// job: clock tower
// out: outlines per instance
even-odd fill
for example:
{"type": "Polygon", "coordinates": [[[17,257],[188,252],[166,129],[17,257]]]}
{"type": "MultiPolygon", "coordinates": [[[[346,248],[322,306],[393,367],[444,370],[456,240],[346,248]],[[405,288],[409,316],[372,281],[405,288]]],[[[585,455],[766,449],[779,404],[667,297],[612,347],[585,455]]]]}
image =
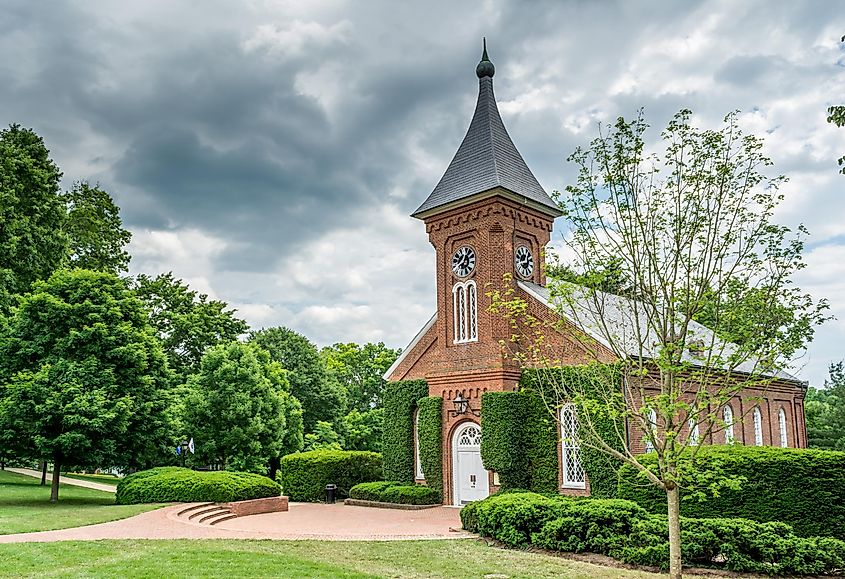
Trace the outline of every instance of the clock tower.
{"type": "Polygon", "coordinates": [[[553,219],[561,213],[533,175],[512,141],[501,119],[493,92],[494,64],[487,58],[486,41],[482,58],[475,70],[480,83],[477,105],[467,133],[447,169],[435,188],[413,215],[425,223],[429,239],[437,253],[437,313],[433,328],[439,346],[427,366],[425,376],[432,394],[451,401],[460,392],[476,407],[481,393],[490,390],[513,390],[517,385],[520,371],[517,365],[503,356],[500,341],[511,338],[507,321],[487,311],[491,301],[485,294],[493,287],[501,287],[504,274],[512,274],[515,279],[543,285],[543,248],[549,242],[553,219]]]}

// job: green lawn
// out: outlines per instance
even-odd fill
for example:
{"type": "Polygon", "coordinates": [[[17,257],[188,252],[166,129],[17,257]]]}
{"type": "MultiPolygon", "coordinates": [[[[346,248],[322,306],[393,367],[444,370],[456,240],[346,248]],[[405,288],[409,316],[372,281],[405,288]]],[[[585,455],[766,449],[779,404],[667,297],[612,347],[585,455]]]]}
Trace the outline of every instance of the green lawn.
{"type": "Polygon", "coordinates": [[[6,534],[58,529],[87,525],[124,518],[159,507],[163,505],[114,505],[114,493],[95,490],[64,484],[60,485],[59,502],[55,504],[49,503],[50,489],[49,485],[41,487],[39,479],[6,471],[0,471],[0,535],[6,534]]]}
{"type": "Polygon", "coordinates": [[[654,579],[656,574],[612,568],[525,552],[497,549],[477,540],[356,542],[217,540],[184,540],[152,541],[122,541],[0,544],[0,574],[18,577],[122,577],[142,578],[173,577],[274,577],[320,579],[409,578],[482,578],[489,574],[504,579],[585,578],[598,579],[631,578],[654,579]]]}

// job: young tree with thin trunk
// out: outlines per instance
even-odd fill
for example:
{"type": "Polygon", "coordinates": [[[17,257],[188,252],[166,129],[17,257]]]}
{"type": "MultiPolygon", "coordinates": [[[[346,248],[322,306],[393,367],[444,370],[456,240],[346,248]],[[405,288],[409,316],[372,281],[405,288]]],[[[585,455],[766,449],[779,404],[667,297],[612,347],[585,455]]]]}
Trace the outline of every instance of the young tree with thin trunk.
{"type": "Polygon", "coordinates": [[[802,268],[803,226],[796,232],[774,222],[774,212],[783,197],[778,188],[785,178],[764,175],[771,162],[762,152],[762,140],[740,131],[737,114],[729,114],[718,130],[700,130],[690,125],[691,112],[680,111],[662,133],[662,153],[648,153],[644,137],[647,126],[641,114],[631,122],[621,118],[584,149],[578,149],[570,158],[579,168],[578,180],[559,199],[569,231],[565,235],[569,270],[563,281],[550,276],[549,292],[562,321],[555,327],[579,338],[578,349],[596,371],[580,384],[563,383],[553,370],[563,358],[548,324],[531,315],[526,303],[512,288],[490,292],[493,310],[509,317],[513,334],[511,350],[526,367],[538,368],[540,393],[558,420],[561,402],[573,402],[578,406],[579,445],[636,468],[643,480],[665,491],[668,505],[671,577],[681,577],[680,491],[691,492],[740,482],[722,476],[703,481],[691,467],[700,442],[730,442],[733,425],[743,417],[725,413],[726,404],[747,387],[763,391],[778,380],[795,381],[784,372],[796,350],[795,332],[772,332],[733,344],[723,337],[737,333],[737,310],[764,318],[787,307],[802,328],[822,321],[826,302],[816,303],[792,284],[792,275],[802,268]],[[597,416],[609,417],[618,425],[614,441],[598,433],[597,416]],[[648,467],[633,450],[640,442],[657,456],[657,468],[648,467]],[[612,264],[613,279],[591,279],[589,273],[602,264],[612,264]],[[610,360],[619,364],[621,373],[603,371],[610,360]],[[580,284],[571,283],[572,271],[585,275],[580,284]],[[709,328],[695,321],[705,313],[709,328]],[[629,432],[643,440],[628,440],[629,432]]]}

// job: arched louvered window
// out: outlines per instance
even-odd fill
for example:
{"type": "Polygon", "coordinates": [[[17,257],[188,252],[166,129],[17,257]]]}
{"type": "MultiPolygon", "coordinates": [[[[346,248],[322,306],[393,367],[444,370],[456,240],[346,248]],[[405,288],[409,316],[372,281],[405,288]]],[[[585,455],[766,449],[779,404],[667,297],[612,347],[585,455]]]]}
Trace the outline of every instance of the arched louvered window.
{"type": "Polygon", "coordinates": [[[779,420],[780,440],[780,445],[785,448],[788,447],[788,435],[786,418],[786,414],[783,408],[780,408],[778,415],[779,420]]]}
{"type": "Polygon", "coordinates": [[[424,474],[422,468],[420,454],[419,425],[419,410],[417,409],[414,414],[414,427],[415,461],[415,478],[424,480],[424,474]]]}
{"type": "Polygon", "coordinates": [[[577,411],[575,405],[570,403],[563,406],[560,412],[561,438],[561,461],[563,473],[563,487],[582,489],[586,488],[586,478],[580,456],[580,445],[578,437],[578,426],[577,411]]]}
{"type": "Polygon", "coordinates": [[[453,288],[454,343],[464,343],[477,341],[478,337],[477,324],[477,289],[475,281],[469,280],[470,281],[456,283],[453,288]]]}
{"type": "Polygon", "coordinates": [[[754,428],[755,446],[763,446],[762,418],[760,409],[756,406],[753,411],[753,420],[754,428]]]}
{"type": "Polygon", "coordinates": [[[726,405],[723,410],[724,431],[725,439],[725,444],[731,444],[735,441],[734,434],[734,421],[732,409],[730,405],[726,405]]]}
{"type": "Polygon", "coordinates": [[[645,440],[645,448],[646,452],[651,452],[655,450],[655,448],[652,439],[655,437],[657,429],[657,415],[655,409],[650,409],[648,413],[648,425],[650,432],[651,436],[646,435],[645,440]]]}

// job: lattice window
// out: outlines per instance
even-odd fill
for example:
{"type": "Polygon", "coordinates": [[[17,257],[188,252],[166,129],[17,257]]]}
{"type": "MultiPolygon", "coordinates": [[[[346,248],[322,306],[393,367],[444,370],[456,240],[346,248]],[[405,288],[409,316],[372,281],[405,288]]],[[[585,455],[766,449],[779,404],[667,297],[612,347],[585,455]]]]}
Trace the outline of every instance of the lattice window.
{"type": "Polygon", "coordinates": [[[645,448],[646,452],[651,452],[655,450],[653,440],[656,435],[657,429],[657,417],[655,409],[650,409],[648,413],[648,424],[650,435],[645,435],[645,448]]]}
{"type": "Polygon", "coordinates": [[[481,432],[480,428],[474,425],[472,425],[464,428],[458,439],[458,446],[481,446],[481,432]]]}
{"type": "Polygon", "coordinates": [[[699,425],[694,418],[689,418],[688,420],[689,438],[690,444],[694,446],[699,444],[700,440],[700,430],[699,425]]]}
{"type": "Polygon", "coordinates": [[[424,474],[422,469],[420,453],[419,426],[419,410],[417,409],[414,414],[414,432],[415,454],[416,459],[415,462],[415,475],[417,479],[425,479],[424,474]]]}
{"type": "Polygon", "coordinates": [[[753,411],[753,420],[754,428],[755,446],[763,446],[762,418],[761,413],[759,408],[755,407],[753,411]]]}
{"type": "Polygon", "coordinates": [[[456,283],[453,288],[454,343],[464,343],[477,341],[478,337],[477,326],[477,290],[475,281],[471,280],[464,282],[456,283]]]}
{"type": "Polygon", "coordinates": [[[586,488],[586,479],[580,455],[580,445],[578,437],[578,422],[575,404],[565,404],[560,411],[562,464],[563,476],[563,486],[570,488],[586,488]]]}
{"type": "Polygon", "coordinates": [[[785,448],[788,447],[788,434],[787,429],[786,414],[783,408],[780,408],[778,415],[779,419],[780,441],[780,445],[785,448]]]}
{"type": "Polygon", "coordinates": [[[731,444],[735,441],[734,434],[734,424],[733,413],[732,409],[730,405],[726,405],[723,410],[723,416],[725,440],[725,444],[731,444]]]}

